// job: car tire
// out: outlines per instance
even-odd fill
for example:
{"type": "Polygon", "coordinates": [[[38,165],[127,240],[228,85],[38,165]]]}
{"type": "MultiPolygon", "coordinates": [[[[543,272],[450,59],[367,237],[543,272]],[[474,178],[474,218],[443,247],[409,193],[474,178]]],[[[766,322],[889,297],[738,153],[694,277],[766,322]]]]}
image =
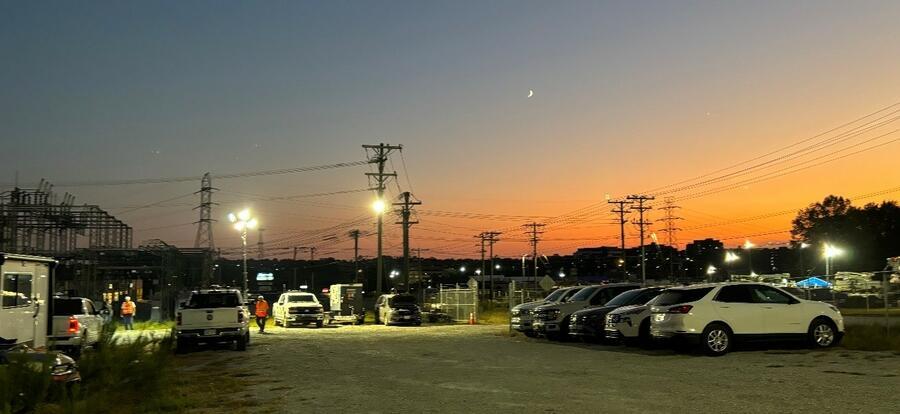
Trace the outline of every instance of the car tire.
{"type": "Polygon", "coordinates": [[[323,326],[323,322],[321,321],[317,321],[316,324],[316,328],[322,328],[323,326]]]}
{"type": "Polygon", "coordinates": [[[808,330],[808,342],[811,347],[819,349],[831,347],[837,345],[839,341],[839,337],[836,326],[829,318],[818,318],[813,320],[808,330]]]}
{"type": "Polygon", "coordinates": [[[639,327],[638,345],[643,348],[650,348],[653,343],[652,337],[650,333],[650,322],[649,318],[645,318],[641,323],[639,327]]]}
{"type": "Polygon", "coordinates": [[[277,317],[275,317],[274,319],[273,317],[273,322],[276,327],[279,326],[283,326],[283,324],[279,323],[279,321],[277,317]]]}
{"type": "Polygon", "coordinates": [[[246,335],[239,337],[236,341],[236,350],[239,351],[246,351],[247,347],[248,341],[247,335],[246,335]]]}
{"type": "Polygon", "coordinates": [[[176,346],[175,353],[178,354],[183,354],[187,353],[190,349],[191,345],[187,340],[181,339],[176,339],[176,346]]]}
{"type": "Polygon", "coordinates": [[[529,330],[530,331],[525,331],[523,332],[525,336],[530,338],[534,338],[538,337],[538,334],[536,332],[529,330]]]}
{"type": "Polygon", "coordinates": [[[722,323],[710,323],[704,330],[700,339],[700,346],[704,353],[711,356],[722,356],[729,352],[733,346],[733,334],[729,327],[722,323]]]}

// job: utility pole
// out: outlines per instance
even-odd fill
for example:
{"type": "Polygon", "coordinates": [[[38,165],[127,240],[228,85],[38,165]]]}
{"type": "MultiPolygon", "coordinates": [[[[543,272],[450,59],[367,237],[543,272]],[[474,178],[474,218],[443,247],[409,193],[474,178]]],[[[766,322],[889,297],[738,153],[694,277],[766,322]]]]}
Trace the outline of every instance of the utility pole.
{"type": "MultiPolygon", "coordinates": [[[[495,231],[490,231],[488,232],[483,232],[477,237],[481,237],[482,249],[482,269],[484,269],[485,262],[484,255],[484,245],[487,241],[489,248],[490,268],[489,275],[491,294],[491,299],[493,300],[495,295],[494,286],[494,274],[495,266],[494,262],[493,245],[500,239],[496,238],[503,233],[495,231]]],[[[482,270],[483,274],[484,270],[482,270]]]]}
{"type": "MultiPolygon", "coordinates": [[[[532,253],[534,266],[533,271],[533,280],[536,284],[538,273],[538,261],[537,248],[539,240],[539,235],[545,233],[542,231],[538,231],[539,228],[542,228],[546,225],[542,223],[532,222],[523,226],[531,229],[525,232],[530,236],[530,242],[533,249],[532,253]]],[[[524,275],[524,263],[523,265],[523,277],[524,275]]]]}
{"type": "MultiPolygon", "coordinates": [[[[388,155],[395,150],[402,150],[402,146],[398,145],[394,146],[387,144],[381,143],[377,145],[362,145],[368,156],[371,149],[372,155],[368,157],[369,163],[377,165],[377,173],[366,173],[366,176],[375,180],[375,189],[377,196],[376,202],[383,210],[384,204],[383,196],[387,181],[392,177],[397,177],[396,172],[390,173],[385,173],[385,166],[388,159],[388,155]]],[[[376,211],[377,217],[377,249],[376,292],[379,294],[383,292],[383,215],[384,211],[376,211]]]]}
{"type": "Polygon", "coordinates": [[[258,259],[260,260],[264,259],[264,248],[263,233],[265,229],[259,227],[258,232],[258,238],[257,249],[258,259]]]}
{"type": "Polygon", "coordinates": [[[675,210],[681,207],[676,205],[673,197],[667,197],[664,201],[664,206],[660,208],[665,211],[665,217],[656,221],[665,223],[665,227],[662,231],[666,233],[667,237],[667,243],[670,248],[669,257],[669,280],[675,280],[675,258],[673,253],[678,251],[676,231],[682,230],[676,226],[676,221],[683,220],[683,218],[675,216],[675,210]]]}
{"type": "Polygon", "coordinates": [[[317,248],[313,246],[308,248],[310,255],[310,284],[309,288],[311,292],[315,293],[315,268],[312,262],[315,260],[315,253],[317,248]]]}
{"type": "Polygon", "coordinates": [[[200,215],[199,220],[194,224],[198,224],[194,247],[197,248],[205,248],[211,251],[215,250],[212,224],[215,220],[211,219],[211,211],[213,203],[212,200],[212,193],[218,189],[212,187],[210,173],[206,172],[203,176],[201,182],[201,189],[194,194],[200,194],[201,198],[201,202],[199,206],[195,208],[200,210],[200,215]]]}
{"type": "Polygon", "coordinates": [[[645,206],[645,202],[656,199],[652,196],[642,195],[630,195],[625,198],[637,204],[637,206],[633,205],[629,208],[633,211],[638,211],[639,215],[639,220],[633,223],[638,225],[640,230],[641,273],[642,279],[642,285],[646,286],[646,260],[644,239],[645,229],[648,226],[652,223],[644,220],[644,212],[653,208],[649,206],[645,206]]]}
{"type": "Polygon", "coordinates": [[[409,192],[403,192],[399,198],[401,202],[392,204],[401,208],[397,211],[400,215],[402,221],[394,223],[403,226],[403,265],[402,279],[407,293],[409,292],[410,254],[409,243],[409,229],[412,224],[417,224],[419,221],[410,221],[412,210],[412,206],[421,205],[421,201],[414,200],[409,192]]]}
{"type": "Polygon", "coordinates": [[[354,279],[356,282],[359,278],[359,265],[358,261],[359,257],[359,242],[360,232],[357,228],[348,232],[348,235],[354,239],[354,279]]]}
{"type": "Polygon", "coordinates": [[[293,247],[293,280],[292,288],[295,289],[297,288],[297,255],[299,248],[297,247],[293,247]]]}
{"type": "Polygon", "coordinates": [[[474,237],[480,238],[480,244],[481,264],[480,275],[477,271],[475,275],[479,276],[480,281],[479,288],[479,297],[483,296],[483,277],[487,274],[485,264],[485,255],[486,251],[485,249],[486,233],[483,232],[478,235],[474,237]]]}
{"type": "Polygon", "coordinates": [[[629,211],[624,207],[629,206],[633,203],[627,199],[625,200],[608,200],[608,203],[616,205],[616,207],[611,211],[619,215],[618,222],[620,226],[620,247],[621,259],[620,257],[623,273],[627,279],[628,274],[627,259],[627,255],[625,247],[625,224],[627,221],[625,218],[625,214],[629,211]]]}

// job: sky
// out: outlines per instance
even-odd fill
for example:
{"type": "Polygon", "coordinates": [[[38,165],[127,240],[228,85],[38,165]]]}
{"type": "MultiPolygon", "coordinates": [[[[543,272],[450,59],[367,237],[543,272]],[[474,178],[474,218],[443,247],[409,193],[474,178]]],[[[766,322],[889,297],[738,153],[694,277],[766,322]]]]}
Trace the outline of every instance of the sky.
{"type": "MultiPolygon", "coordinates": [[[[76,203],[98,204],[135,228],[135,245],[155,237],[179,246],[194,245],[200,181],[158,184],[96,185],[111,180],[197,176],[213,173],[215,246],[233,253],[240,239],[224,220],[227,213],[248,206],[259,217],[269,256],[289,257],[297,246],[317,246],[321,255],[353,257],[347,230],[374,231],[365,165],[303,173],[216,180],[215,175],[303,167],[366,160],[362,144],[403,144],[386,167],[399,175],[388,187],[389,198],[408,190],[422,201],[410,244],[428,257],[477,256],[477,233],[502,230],[495,253],[514,258],[530,251],[522,223],[546,221],[540,252],[567,254],[580,247],[618,244],[618,227],[606,201],[632,194],[656,194],[648,231],[664,243],[662,198],[674,196],[678,246],[699,238],[715,237],[734,247],[748,239],[761,246],[787,243],[792,213],[832,193],[850,197],[858,204],[898,198],[900,177],[896,164],[900,74],[900,3],[888,1],[707,2],[375,1],[0,2],[0,186],[33,186],[43,177],[76,196],[76,203]]],[[[400,227],[386,217],[386,254],[400,254],[400,227]]],[[[360,255],[373,256],[374,235],[362,238],[360,255]]],[[[638,245],[636,225],[626,225],[627,245],[638,245]]]]}

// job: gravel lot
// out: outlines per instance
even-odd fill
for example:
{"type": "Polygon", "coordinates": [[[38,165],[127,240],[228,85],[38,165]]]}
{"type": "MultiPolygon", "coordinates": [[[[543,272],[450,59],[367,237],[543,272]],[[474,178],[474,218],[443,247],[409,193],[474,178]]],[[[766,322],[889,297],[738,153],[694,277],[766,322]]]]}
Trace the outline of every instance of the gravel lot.
{"type": "Polygon", "coordinates": [[[178,358],[184,372],[213,370],[242,378],[248,387],[244,397],[255,399],[256,411],[289,413],[304,412],[354,413],[405,412],[683,412],[694,410],[724,412],[890,412],[900,406],[900,355],[892,353],[859,352],[836,349],[824,351],[793,349],[746,350],[715,358],[657,350],[647,351],[621,347],[549,342],[545,340],[506,336],[503,326],[451,326],[389,327],[367,325],[317,329],[301,328],[276,328],[264,335],[255,334],[248,352],[239,353],[225,349],[195,352],[178,358]]]}

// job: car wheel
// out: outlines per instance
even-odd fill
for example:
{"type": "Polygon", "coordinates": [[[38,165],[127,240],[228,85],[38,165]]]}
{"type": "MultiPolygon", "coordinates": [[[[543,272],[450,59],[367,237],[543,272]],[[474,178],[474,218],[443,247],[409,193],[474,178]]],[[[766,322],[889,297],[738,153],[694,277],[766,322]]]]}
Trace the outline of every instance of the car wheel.
{"type": "Polygon", "coordinates": [[[190,348],[190,342],[189,344],[186,340],[180,339],[176,339],[176,351],[175,349],[176,354],[183,354],[188,352],[190,348]]]}
{"type": "Polygon", "coordinates": [[[644,348],[649,348],[652,344],[652,338],[650,334],[650,322],[649,318],[645,318],[642,322],[639,328],[638,344],[644,348]]]}
{"type": "Polygon", "coordinates": [[[831,320],[824,318],[818,318],[812,322],[808,331],[808,340],[811,346],[815,348],[827,348],[836,345],[838,341],[837,329],[835,325],[831,320]]]}
{"type": "Polygon", "coordinates": [[[249,342],[246,335],[238,338],[236,342],[236,350],[239,351],[246,351],[248,342],[249,342]]]}
{"type": "Polygon", "coordinates": [[[528,330],[530,331],[525,331],[523,332],[526,337],[534,338],[538,337],[538,334],[536,332],[532,331],[528,330]]]}
{"type": "Polygon", "coordinates": [[[279,321],[277,317],[275,317],[273,321],[273,322],[276,327],[279,326],[283,326],[283,324],[281,323],[279,323],[279,321]]]}
{"type": "Polygon", "coordinates": [[[323,326],[323,322],[321,321],[317,321],[316,324],[316,328],[322,328],[323,326]]]}
{"type": "Polygon", "coordinates": [[[719,323],[712,323],[705,328],[701,337],[701,347],[706,354],[713,356],[720,356],[725,354],[731,350],[733,345],[733,336],[731,331],[726,325],[719,323]]]}

